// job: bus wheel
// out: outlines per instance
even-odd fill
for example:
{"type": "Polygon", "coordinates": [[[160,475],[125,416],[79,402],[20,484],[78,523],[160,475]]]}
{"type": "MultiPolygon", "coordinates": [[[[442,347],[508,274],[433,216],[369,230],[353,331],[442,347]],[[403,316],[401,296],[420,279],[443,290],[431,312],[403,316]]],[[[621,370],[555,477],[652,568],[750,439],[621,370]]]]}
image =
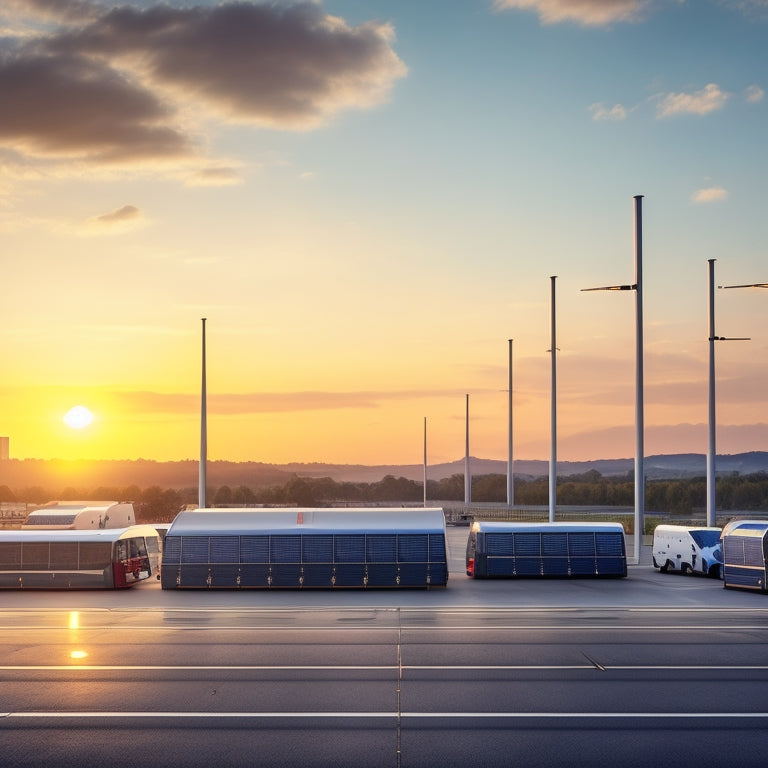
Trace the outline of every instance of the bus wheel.
{"type": "Polygon", "coordinates": [[[669,560],[666,560],[664,564],[664,565],[659,567],[660,572],[665,573],[667,573],[669,569],[670,564],[671,564],[669,560]]]}

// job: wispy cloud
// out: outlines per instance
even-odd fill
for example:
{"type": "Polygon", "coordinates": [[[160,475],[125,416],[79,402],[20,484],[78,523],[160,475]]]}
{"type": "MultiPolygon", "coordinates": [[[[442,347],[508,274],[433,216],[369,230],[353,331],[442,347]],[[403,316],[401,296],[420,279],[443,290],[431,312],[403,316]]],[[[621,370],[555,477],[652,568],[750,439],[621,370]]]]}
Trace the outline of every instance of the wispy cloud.
{"type": "Polygon", "coordinates": [[[54,159],[101,165],[165,161],[196,157],[200,152],[193,137],[202,121],[245,123],[279,129],[306,130],[319,126],[343,110],[370,108],[386,99],[395,81],[407,72],[392,47],[394,32],[389,24],[371,21],[352,27],[342,19],[325,13],[318,3],[266,4],[227,2],[213,7],[156,5],[144,9],[128,6],[106,9],[95,4],[73,3],[65,13],[60,2],[38,0],[14,3],[4,14],[17,24],[18,35],[4,38],[6,54],[0,61],[0,146],[23,157],[54,159]],[[25,18],[36,15],[42,19],[33,35],[25,18]]]}
{"type": "Polygon", "coordinates": [[[243,182],[242,176],[236,168],[232,167],[207,167],[199,170],[188,177],[184,183],[188,186],[228,186],[240,184],[243,182]]]}
{"type": "Polygon", "coordinates": [[[130,205],[125,205],[120,208],[105,214],[99,216],[94,220],[101,224],[107,224],[107,225],[129,221],[134,221],[141,217],[141,212],[136,206],[130,205]]]}
{"type": "Polygon", "coordinates": [[[696,203],[706,203],[719,202],[728,199],[728,190],[718,186],[712,186],[714,187],[703,188],[696,191],[691,195],[691,200],[696,203]]]}
{"type": "MultiPolygon", "coordinates": [[[[463,393],[458,390],[405,390],[395,391],[330,392],[322,391],[208,394],[208,412],[224,415],[237,415],[263,413],[284,413],[310,411],[348,409],[375,409],[385,402],[427,399],[436,397],[459,398],[463,393]]],[[[124,407],[135,413],[156,414],[168,414],[195,413],[199,408],[199,395],[184,393],[165,393],[142,391],[112,392],[113,397],[124,407]]]]}
{"type": "Polygon", "coordinates": [[[765,93],[763,89],[757,85],[754,84],[747,87],[744,92],[745,98],[748,103],[758,103],[763,100],[765,93]]]}
{"type": "Polygon", "coordinates": [[[125,205],[117,209],[91,218],[75,229],[78,234],[89,236],[121,234],[128,231],[143,227],[148,223],[141,210],[133,205],[125,205]]]}
{"type": "Polygon", "coordinates": [[[709,83],[701,90],[690,93],[670,93],[663,97],[657,107],[657,117],[662,118],[683,114],[689,114],[704,115],[722,109],[730,95],[722,90],[717,84],[709,83]]]}
{"type": "Polygon", "coordinates": [[[622,104],[617,104],[611,107],[607,107],[602,103],[594,103],[589,107],[593,120],[598,121],[620,121],[626,119],[627,115],[627,110],[622,104]]]}
{"type": "Polygon", "coordinates": [[[571,22],[586,26],[604,26],[616,22],[629,22],[638,20],[649,5],[649,0],[494,0],[494,7],[498,10],[530,10],[536,12],[543,24],[551,24],[563,22],[571,22]]]}

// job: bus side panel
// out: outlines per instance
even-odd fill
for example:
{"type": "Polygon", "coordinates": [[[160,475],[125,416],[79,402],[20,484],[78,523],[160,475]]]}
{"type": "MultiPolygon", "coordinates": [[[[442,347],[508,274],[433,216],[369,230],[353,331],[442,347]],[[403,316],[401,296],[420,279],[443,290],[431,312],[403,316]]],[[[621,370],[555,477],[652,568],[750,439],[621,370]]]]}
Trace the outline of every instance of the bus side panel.
{"type": "Polygon", "coordinates": [[[766,591],[766,565],[763,550],[763,538],[728,535],[723,539],[723,581],[726,588],[739,588],[766,591]]]}

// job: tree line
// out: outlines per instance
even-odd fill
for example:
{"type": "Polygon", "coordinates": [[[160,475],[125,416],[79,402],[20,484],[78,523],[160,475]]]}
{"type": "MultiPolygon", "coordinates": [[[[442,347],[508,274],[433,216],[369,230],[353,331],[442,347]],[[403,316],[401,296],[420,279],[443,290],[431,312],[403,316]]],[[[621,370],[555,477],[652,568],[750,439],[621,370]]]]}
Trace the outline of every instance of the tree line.
{"type": "MultiPolygon", "coordinates": [[[[210,506],[289,505],[304,507],[326,506],[333,503],[419,502],[424,499],[422,482],[387,475],[382,480],[370,483],[337,481],[327,477],[313,478],[294,477],[284,484],[255,489],[245,485],[209,487],[206,502],[210,506]]],[[[135,485],[124,487],[99,487],[89,490],[67,487],[59,493],[37,486],[14,491],[3,484],[0,488],[0,502],[22,502],[38,505],[50,500],[116,500],[133,501],[138,521],[169,522],[186,505],[197,504],[198,488],[164,489],[155,485],[143,489],[135,485]]],[[[557,505],[602,506],[631,506],[634,502],[634,484],[632,473],[618,477],[603,477],[596,469],[585,473],[557,478],[557,505]]],[[[706,477],[647,481],[645,491],[645,511],[692,517],[706,508],[706,477]]],[[[724,511],[768,511],[768,473],[718,477],[716,483],[717,509],[724,511]]],[[[507,477],[501,474],[490,474],[472,478],[472,501],[506,503],[507,477]]],[[[516,478],[514,488],[516,506],[547,505],[549,495],[548,477],[535,478],[516,478]]],[[[449,477],[427,481],[427,499],[462,502],[464,498],[464,474],[455,474],[449,477]]]]}

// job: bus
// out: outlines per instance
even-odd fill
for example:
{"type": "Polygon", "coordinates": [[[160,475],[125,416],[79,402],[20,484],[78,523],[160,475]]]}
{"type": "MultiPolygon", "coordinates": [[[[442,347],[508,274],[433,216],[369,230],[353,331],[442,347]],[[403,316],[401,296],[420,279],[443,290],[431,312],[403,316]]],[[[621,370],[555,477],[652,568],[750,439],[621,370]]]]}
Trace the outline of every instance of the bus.
{"type": "Polygon", "coordinates": [[[764,593],[768,592],[768,521],[740,519],[728,523],[723,530],[723,580],[725,588],[737,588],[758,591],[764,593]]]}
{"type": "Polygon", "coordinates": [[[660,572],[698,573],[719,579],[723,560],[721,539],[722,529],[717,527],[671,525],[661,524],[654,529],[652,556],[653,564],[660,572]]]}
{"type": "Polygon", "coordinates": [[[242,589],[307,588],[322,589],[347,588],[425,588],[446,586],[448,576],[444,510],[438,508],[293,508],[285,509],[235,508],[183,510],[174,520],[166,535],[163,553],[161,584],[163,589],[242,589]]]}
{"type": "Polygon", "coordinates": [[[153,576],[159,579],[161,560],[160,536],[153,526],[138,525],[120,529],[58,530],[0,530],[0,589],[113,589],[130,587],[153,576]]]}
{"type": "Polygon", "coordinates": [[[562,577],[592,577],[596,576],[627,577],[627,565],[624,529],[620,523],[605,523],[563,522],[539,523],[474,521],[471,525],[466,548],[466,571],[468,576],[475,578],[562,577]]]}
{"type": "Polygon", "coordinates": [[[71,530],[124,528],[136,523],[133,503],[108,501],[54,501],[46,504],[41,508],[30,512],[22,526],[22,529],[37,530],[71,530]]]}

